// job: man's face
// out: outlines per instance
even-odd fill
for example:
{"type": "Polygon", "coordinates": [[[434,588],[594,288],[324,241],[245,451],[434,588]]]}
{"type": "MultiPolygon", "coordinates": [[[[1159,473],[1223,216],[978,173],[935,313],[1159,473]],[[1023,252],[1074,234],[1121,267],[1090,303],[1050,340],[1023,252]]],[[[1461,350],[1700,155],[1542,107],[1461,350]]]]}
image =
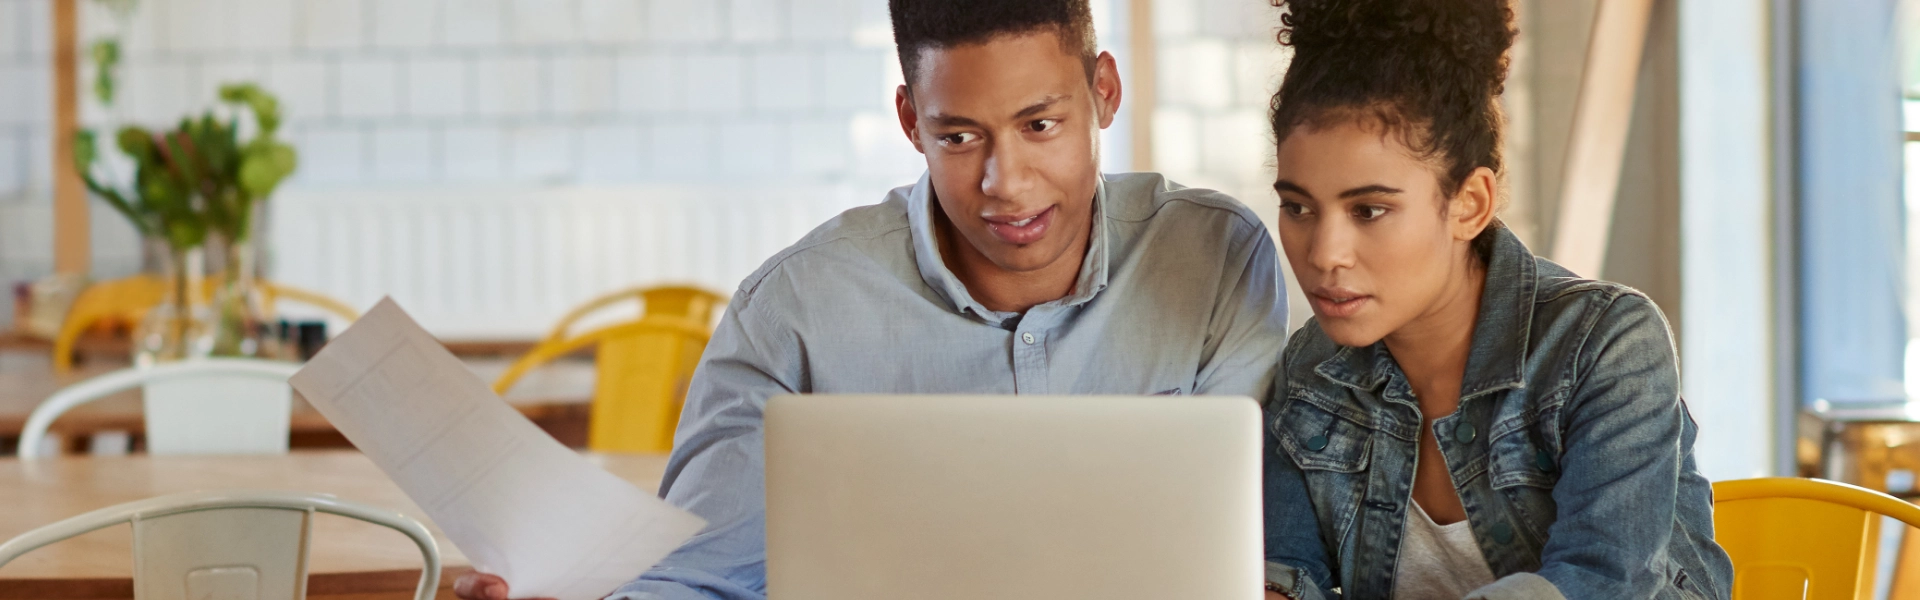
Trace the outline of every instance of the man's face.
{"type": "Polygon", "coordinates": [[[917,149],[926,156],[932,185],[943,215],[965,242],[953,244],[966,262],[1018,273],[1037,271],[1071,259],[1077,264],[1090,234],[1093,198],[1098,180],[1098,131],[1110,124],[1119,100],[1119,81],[1111,56],[1101,53],[1091,86],[1082,59],[1066,50],[1052,31],[999,37],[984,43],[922,51],[918,80],[900,88],[896,101],[902,127],[917,149]]]}

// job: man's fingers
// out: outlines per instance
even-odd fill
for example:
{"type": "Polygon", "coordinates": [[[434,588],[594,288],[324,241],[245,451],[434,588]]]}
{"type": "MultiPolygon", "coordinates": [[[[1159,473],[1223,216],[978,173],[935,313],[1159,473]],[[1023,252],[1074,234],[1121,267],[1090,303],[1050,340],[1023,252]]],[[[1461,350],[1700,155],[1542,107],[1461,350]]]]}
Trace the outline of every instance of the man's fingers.
{"type": "Polygon", "coordinates": [[[463,600],[508,600],[508,587],[505,581],[499,577],[491,574],[470,571],[461,575],[456,581],[454,587],[455,595],[463,600]]]}

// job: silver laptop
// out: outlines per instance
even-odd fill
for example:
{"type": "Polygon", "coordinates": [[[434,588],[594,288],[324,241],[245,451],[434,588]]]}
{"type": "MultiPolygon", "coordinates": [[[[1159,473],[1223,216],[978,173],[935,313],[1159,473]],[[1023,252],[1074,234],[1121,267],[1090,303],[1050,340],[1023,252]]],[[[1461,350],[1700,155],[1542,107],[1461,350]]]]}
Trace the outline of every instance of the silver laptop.
{"type": "Polygon", "coordinates": [[[773,397],[765,413],[768,572],[770,600],[1037,599],[1165,600],[1169,599],[1256,600],[1263,597],[1260,410],[1245,397],[837,396],[773,397]]]}

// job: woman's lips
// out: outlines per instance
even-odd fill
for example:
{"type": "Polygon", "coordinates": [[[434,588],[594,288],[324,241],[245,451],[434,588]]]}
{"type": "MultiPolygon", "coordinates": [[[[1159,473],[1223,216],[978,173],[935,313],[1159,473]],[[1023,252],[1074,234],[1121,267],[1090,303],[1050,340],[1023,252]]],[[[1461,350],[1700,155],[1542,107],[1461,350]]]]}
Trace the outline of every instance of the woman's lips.
{"type": "Polygon", "coordinates": [[[1342,294],[1325,294],[1315,293],[1308,296],[1316,314],[1328,318],[1343,318],[1352,316],[1360,310],[1371,300],[1371,296],[1342,294]]]}
{"type": "Polygon", "coordinates": [[[1050,207],[1038,214],[1018,219],[997,217],[986,218],[989,230],[996,236],[1007,243],[1017,245],[1026,245],[1037,241],[1044,237],[1049,228],[1055,212],[1055,207],[1050,207]]]}

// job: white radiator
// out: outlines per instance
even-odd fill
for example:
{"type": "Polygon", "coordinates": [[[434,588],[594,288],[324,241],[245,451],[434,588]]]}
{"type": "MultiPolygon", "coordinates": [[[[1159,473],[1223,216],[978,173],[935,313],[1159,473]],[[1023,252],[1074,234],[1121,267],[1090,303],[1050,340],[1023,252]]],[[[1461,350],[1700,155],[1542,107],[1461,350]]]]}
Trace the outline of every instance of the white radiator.
{"type": "Polygon", "coordinates": [[[851,207],[879,202],[883,192],[845,187],[646,185],[615,187],[498,187],[395,189],[288,189],[276,195],[270,205],[267,274],[276,281],[321,292],[363,309],[389,294],[438,337],[453,339],[538,337],[568,310],[600,294],[637,285],[693,283],[730,296],[743,277],[822,222],[851,207]]]}

